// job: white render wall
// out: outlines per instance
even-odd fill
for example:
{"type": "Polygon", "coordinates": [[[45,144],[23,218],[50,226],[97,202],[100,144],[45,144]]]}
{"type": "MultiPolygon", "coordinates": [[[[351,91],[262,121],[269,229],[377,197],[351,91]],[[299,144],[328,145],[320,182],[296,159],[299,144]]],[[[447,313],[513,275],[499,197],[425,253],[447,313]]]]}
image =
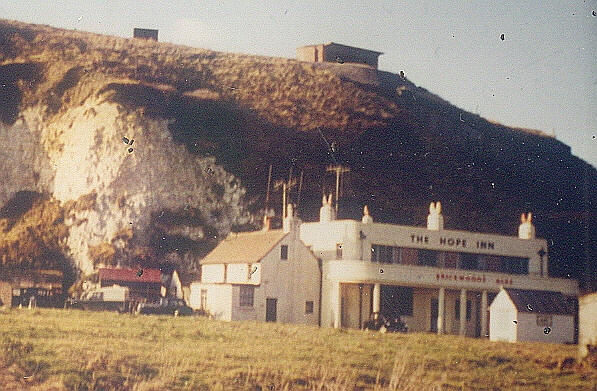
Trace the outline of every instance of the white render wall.
{"type": "MultiPolygon", "coordinates": [[[[370,249],[372,244],[417,248],[444,251],[454,251],[483,254],[524,257],[529,258],[529,275],[540,275],[540,258],[537,252],[542,248],[548,250],[547,242],[543,239],[534,239],[528,240],[520,239],[516,236],[494,235],[452,230],[444,230],[434,231],[421,227],[416,227],[377,223],[363,223],[353,220],[334,220],[329,222],[303,223],[300,228],[301,240],[308,246],[312,246],[313,253],[325,260],[331,260],[336,259],[336,244],[340,243],[343,247],[343,259],[370,261],[371,257],[370,249]],[[477,248],[477,242],[492,242],[495,248],[487,249],[477,248]],[[441,238],[454,239],[453,245],[441,244],[441,238]],[[362,231],[365,239],[360,239],[362,231]],[[412,235],[423,240],[413,239],[412,235]],[[456,238],[460,240],[457,246],[456,238]]],[[[544,268],[544,276],[547,276],[547,268],[544,268]]]]}
{"type": "Polygon", "coordinates": [[[250,284],[259,285],[261,278],[261,263],[249,264],[244,263],[242,264],[230,264],[226,265],[227,269],[226,274],[226,282],[234,284],[250,284]],[[252,271],[249,277],[249,269],[252,271]]]}
{"type": "Polygon", "coordinates": [[[192,283],[190,287],[190,307],[194,309],[199,309],[201,306],[201,290],[207,290],[207,309],[215,319],[225,320],[229,321],[232,320],[232,285],[228,284],[196,283],[192,283]]]}
{"type": "Polygon", "coordinates": [[[490,306],[489,339],[492,341],[500,341],[513,342],[517,341],[517,333],[518,313],[513,303],[505,291],[501,290],[494,299],[490,306]]]}
{"type": "Polygon", "coordinates": [[[597,345],[597,293],[592,293],[579,298],[579,352],[582,358],[588,354],[587,346],[588,344],[597,345]]]}
{"type": "Polygon", "coordinates": [[[206,265],[202,265],[201,281],[204,283],[223,283],[225,276],[225,265],[221,264],[210,264],[206,265]]]}
{"type": "Polygon", "coordinates": [[[530,312],[519,312],[517,319],[517,341],[530,341],[550,343],[574,343],[574,317],[571,315],[547,315],[552,317],[552,325],[548,334],[544,332],[545,326],[537,326],[537,318],[538,314],[530,312]]]}
{"type": "Polygon", "coordinates": [[[257,314],[257,320],[265,321],[266,311],[266,298],[277,298],[277,322],[318,325],[319,303],[319,285],[320,274],[317,260],[313,255],[300,241],[298,237],[298,230],[293,230],[261,261],[261,285],[255,293],[255,302],[257,314]],[[280,260],[280,248],[282,244],[288,245],[288,260],[280,260]],[[312,314],[305,314],[306,301],[314,301],[314,309],[312,314]]]}

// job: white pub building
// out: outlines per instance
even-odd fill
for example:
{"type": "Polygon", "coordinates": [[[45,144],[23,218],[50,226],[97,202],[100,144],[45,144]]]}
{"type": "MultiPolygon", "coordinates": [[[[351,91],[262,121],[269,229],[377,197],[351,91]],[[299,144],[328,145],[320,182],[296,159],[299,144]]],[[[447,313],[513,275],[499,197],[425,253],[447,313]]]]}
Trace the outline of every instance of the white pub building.
{"type": "MultiPolygon", "coordinates": [[[[304,223],[292,215],[285,216],[285,231],[297,231],[295,235],[299,246],[311,250],[301,253],[319,260],[319,267],[307,267],[315,276],[296,275],[297,281],[285,281],[273,275],[265,276],[262,271],[261,278],[294,292],[299,285],[308,291],[314,284],[320,294],[308,300],[316,301],[310,306],[318,313],[315,319],[306,322],[328,327],[362,328],[367,321],[380,315],[389,320],[399,317],[411,331],[444,333],[475,337],[488,336],[489,316],[488,305],[502,288],[558,292],[566,296],[578,297],[578,283],[573,280],[548,277],[548,246],[545,240],[536,238],[530,214],[523,215],[517,236],[495,235],[444,229],[440,202],[431,204],[426,227],[420,227],[375,223],[365,207],[362,220],[337,220],[331,197],[324,198],[320,213],[320,221],[304,223]]],[[[217,263],[218,246],[208,258],[210,264],[217,263]]],[[[253,319],[266,321],[267,315],[265,309],[262,314],[257,313],[253,319]]],[[[209,295],[206,283],[198,283],[197,289],[203,289],[203,295],[209,295]]],[[[232,263],[242,263],[243,251],[239,251],[232,263]]],[[[261,303],[255,303],[256,307],[266,307],[261,303]]]]}

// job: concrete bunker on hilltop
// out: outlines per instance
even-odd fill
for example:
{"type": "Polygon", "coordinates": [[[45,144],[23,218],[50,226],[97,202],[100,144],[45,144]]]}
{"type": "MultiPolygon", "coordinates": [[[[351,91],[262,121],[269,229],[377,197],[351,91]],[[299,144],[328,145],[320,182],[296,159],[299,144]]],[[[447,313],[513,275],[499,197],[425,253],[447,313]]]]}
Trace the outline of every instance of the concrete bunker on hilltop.
{"type": "Polygon", "coordinates": [[[342,63],[361,64],[368,65],[376,69],[378,68],[378,57],[384,53],[340,44],[332,42],[324,44],[307,45],[297,48],[297,59],[301,61],[316,62],[329,62],[342,63]]]}

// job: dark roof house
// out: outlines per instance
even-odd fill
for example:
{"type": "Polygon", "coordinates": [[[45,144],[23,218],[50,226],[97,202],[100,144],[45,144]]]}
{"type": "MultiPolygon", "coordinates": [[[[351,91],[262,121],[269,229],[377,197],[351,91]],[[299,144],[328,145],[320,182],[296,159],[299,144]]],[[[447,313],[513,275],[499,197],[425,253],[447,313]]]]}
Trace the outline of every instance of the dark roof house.
{"type": "Polygon", "coordinates": [[[545,314],[575,315],[575,306],[571,299],[565,296],[561,292],[530,290],[512,289],[506,288],[505,290],[519,312],[524,312],[545,314]]]}

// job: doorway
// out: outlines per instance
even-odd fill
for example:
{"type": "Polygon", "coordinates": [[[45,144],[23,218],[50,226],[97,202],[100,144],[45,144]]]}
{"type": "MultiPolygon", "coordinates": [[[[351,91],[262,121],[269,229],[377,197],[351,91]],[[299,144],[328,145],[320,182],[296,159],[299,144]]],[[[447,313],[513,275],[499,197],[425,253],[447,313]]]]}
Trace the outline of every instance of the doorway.
{"type": "Polygon", "coordinates": [[[277,299],[275,298],[267,298],[266,301],[266,322],[276,322],[277,320],[277,299]]]}
{"type": "Polygon", "coordinates": [[[431,299],[431,309],[430,307],[431,313],[431,320],[430,331],[433,332],[437,333],[437,328],[438,310],[439,306],[438,305],[438,299],[431,299]]]}

